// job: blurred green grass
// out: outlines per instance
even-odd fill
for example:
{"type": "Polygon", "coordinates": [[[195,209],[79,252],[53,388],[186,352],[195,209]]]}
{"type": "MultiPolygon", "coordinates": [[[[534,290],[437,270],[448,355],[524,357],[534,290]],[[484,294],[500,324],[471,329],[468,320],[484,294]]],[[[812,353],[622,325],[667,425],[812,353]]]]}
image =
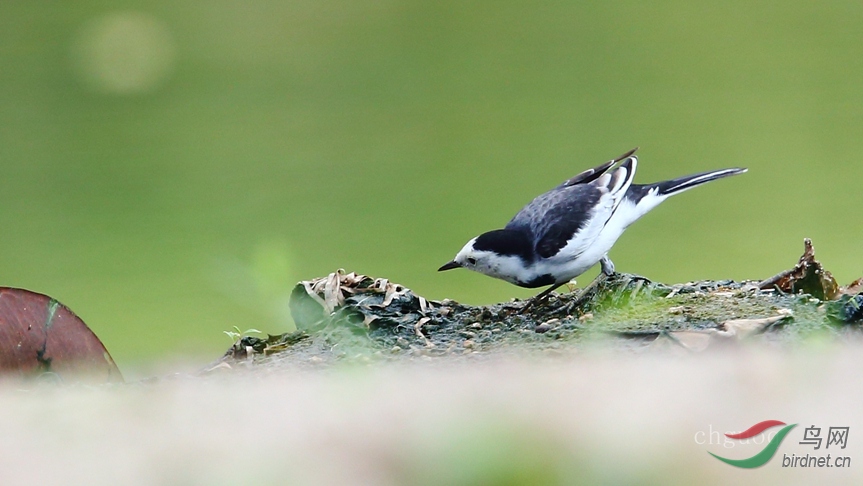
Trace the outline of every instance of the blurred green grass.
{"type": "Polygon", "coordinates": [[[395,280],[428,297],[483,303],[528,296],[533,292],[467,272],[435,273],[472,235],[502,226],[525,202],[568,177],[637,145],[642,147],[638,182],[648,182],[713,168],[747,166],[750,173],[677,196],[628,230],[611,253],[619,269],[667,282],[709,278],[764,278],[790,266],[802,251],[802,237],[813,237],[820,258],[843,284],[863,274],[858,221],[863,166],[855,160],[863,121],[863,6],[858,2],[732,2],[717,6],[684,2],[529,5],[515,2],[221,2],[3,2],[0,11],[0,284],[46,292],[70,306],[96,331],[122,367],[179,353],[215,357],[229,344],[221,331],[235,326],[277,333],[291,328],[283,301],[290,283],[343,268],[395,280]],[[159,82],[138,92],[117,93],[88,81],[79,41],[97,19],[124,11],[140,12],[164,25],[175,50],[172,67],[159,82]]]}

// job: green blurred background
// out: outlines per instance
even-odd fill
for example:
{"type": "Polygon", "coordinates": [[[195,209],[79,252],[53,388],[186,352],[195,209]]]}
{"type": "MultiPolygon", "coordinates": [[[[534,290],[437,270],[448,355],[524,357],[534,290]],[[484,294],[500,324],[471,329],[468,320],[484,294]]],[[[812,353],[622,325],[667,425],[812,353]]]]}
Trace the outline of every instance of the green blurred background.
{"type": "MultiPolygon", "coordinates": [[[[176,1],[0,2],[0,284],[47,292],[72,308],[94,329],[123,369],[182,355],[203,363],[220,355],[230,343],[223,330],[254,327],[274,334],[292,329],[285,301],[292,284],[342,268],[397,281],[428,297],[488,303],[535,293],[467,271],[436,273],[472,235],[502,226],[527,201],[573,174],[640,145],[639,183],[740,164],[751,172],[677,196],[628,230],[611,253],[618,269],[671,283],[706,278],[765,278],[794,264],[805,236],[813,238],[820,258],[843,284],[863,274],[859,212],[863,168],[857,158],[863,127],[863,3],[855,2],[637,2],[554,3],[500,2],[176,1]]],[[[585,285],[596,273],[595,269],[578,281],[585,285]]]]}

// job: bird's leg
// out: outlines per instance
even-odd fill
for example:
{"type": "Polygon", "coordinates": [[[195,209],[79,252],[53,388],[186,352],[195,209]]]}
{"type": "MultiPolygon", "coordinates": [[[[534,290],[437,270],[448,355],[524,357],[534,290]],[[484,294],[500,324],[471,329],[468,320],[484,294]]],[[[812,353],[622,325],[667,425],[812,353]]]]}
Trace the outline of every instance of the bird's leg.
{"type": "Polygon", "coordinates": [[[613,263],[610,259],[606,253],[600,260],[601,267],[602,273],[608,276],[612,276],[615,272],[615,267],[613,263]]]}
{"type": "Polygon", "coordinates": [[[596,287],[608,280],[613,273],[613,265],[610,260],[605,257],[602,259],[604,269],[590,284],[580,291],[578,295],[575,298],[565,305],[554,311],[553,314],[562,314],[567,315],[571,313],[573,309],[580,306],[593,296],[596,287]],[[610,264],[612,269],[610,274],[605,272],[605,260],[610,264]]]}
{"type": "Polygon", "coordinates": [[[563,285],[563,283],[558,283],[560,284],[555,284],[535,296],[536,297],[531,298],[521,310],[520,312],[525,312],[535,305],[537,303],[541,301],[549,295],[553,291],[563,285]]]}
{"type": "MultiPolygon", "coordinates": [[[[598,284],[615,274],[615,266],[606,253],[600,260],[602,273],[580,292],[578,297],[571,303],[564,307],[570,311],[574,306],[573,303],[582,303],[598,284]]],[[[525,306],[520,311],[525,312],[548,296],[553,291],[560,287],[563,283],[556,284],[543,291],[528,301],[525,306]]]]}
{"type": "Polygon", "coordinates": [[[544,298],[550,294],[550,293],[558,288],[563,285],[562,283],[560,284],[556,284],[543,291],[536,296],[531,300],[540,300],[544,298]]]}

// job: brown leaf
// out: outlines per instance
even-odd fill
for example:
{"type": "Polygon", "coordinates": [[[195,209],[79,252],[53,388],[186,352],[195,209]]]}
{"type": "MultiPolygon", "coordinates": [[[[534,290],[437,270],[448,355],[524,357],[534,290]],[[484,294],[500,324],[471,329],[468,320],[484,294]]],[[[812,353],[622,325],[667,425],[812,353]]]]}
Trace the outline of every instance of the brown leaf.
{"type": "Polygon", "coordinates": [[[48,296],[21,289],[0,287],[0,371],[24,376],[49,371],[63,375],[82,375],[100,382],[123,382],[122,376],[103,344],[81,319],[65,306],[48,296]]]}
{"type": "Polygon", "coordinates": [[[340,272],[335,272],[328,275],[324,288],[324,299],[326,312],[329,314],[344,303],[344,297],[341,292],[340,276],[340,272]]]}
{"type": "Polygon", "coordinates": [[[424,324],[432,320],[430,317],[424,317],[419,319],[415,326],[415,332],[418,337],[422,338],[425,342],[426,347],[434,347],[434,344],[423,334],[421,329],[424,324]]]}
{"type": "Polygon", "coordinates": [[[853,282],[847,286],[841,289],[841,294],[854,296],[860,294],[863,290],[863,276],[853,282]]]}
{"type": "Polygon", "coordinates": [[[305,289],[307,294],[320,305],[322,309],[326,310],[327,305],[323,298],[318,295],[318,291],[316,290],[317,284],[320,280],[318,281],[311,281],[313,282],[305,281],[301,282],[301,283],[305,289]]]}
{"type": "Polygon", "coordinates": [[[791,269],[780,273],[759,283],[758,288],[763,289],[771,289],[775,287],[787,293],[806,293],[821,300],[833,300],[839,296],[839,286],[830,272],[824,269],[820,262],[815,259],[815,254],[811,239],[807,238],[804,241],[804,253],[800,258],[797,264],[791,269]]]}
{"type": "Polygon", "coordinates": [[[725,321],[719,325],[716,332],[725,337],[735,337],[739,339],[744,339],[754,334],[762,332],[768,327],[773,324],[789,317],[789,312],[782,315],[757,319],[738,319],[725,321]]]}
{"type": "Polygon", "coordinates": [[[427,310],[431,310],[432,308],[431,304],[423,297],[422,296],[418,296],[420,307],[420,313],[424,315],[429,311],[427,310]]]}

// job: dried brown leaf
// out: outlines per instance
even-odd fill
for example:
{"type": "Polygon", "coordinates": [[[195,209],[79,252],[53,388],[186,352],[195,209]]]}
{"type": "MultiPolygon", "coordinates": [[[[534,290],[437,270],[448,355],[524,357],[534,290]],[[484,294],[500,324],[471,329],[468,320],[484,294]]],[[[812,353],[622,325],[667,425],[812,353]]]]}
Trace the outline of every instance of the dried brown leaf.
{"type": "Polygon", "coordinates": [[[422,338],[425,342],[426,347],[434,347],[434,344],[423,334],[421,329],[423,325],[432,320],[430,317],[424,317],[419,319],[415,326],[415,332],[418,337],[422,338]]]}
{"type": "Polygon", "coordinates": [[[326,309],[326,303],[324,299],[319,296],[319,292],[316,290],[317,282],[313,281],[311,282],[307,281],[303,281],[302,284],[306,291],[306,293],[322,307],[322,309],[326,309]]]}
{"type": "Polygon", "coordinates": [[[768,279],[759,282],[758,287],[762,289],[778,288],[784,292],[791,293],[807,293],[821,300],[832,300],[837,298],[840,294],[839,286],[830,272],[823,268],[822,264],[815,259],[815,252],[811,239],[807,238],[804,241],[804,253],[800,258],[797,264],[791,269],[780,273],[768,279]]]}
{"type": "Polygon", "coordinates": [[[337,308],[344,304],[344,297],[341,292],[340,277],[339,271],[331,274],[327,277],[324,289],[324,298],[327,314],[332,313],[337,308]]]}
{"type": "Polygon", "coordinates": [[[725,337],[735,337],[738,339],[744,339],[752,335],[762,332],[768,327],[773,324],[789,317],[788,314],[758,319],[738,319],[725,321],[717,328],[716,333],[725,337]]]}
{"type": "Polygon", "coordinates": [[[841,289],[841,294],[854,296],[860,294],[863,290],[863,276],[853,282],[847,286],[841,289]]]}
{"type": "Polygon", "coordinates": [[[364,316],[363,325],[368,328],[372,322],[379,319],[380,317],[378,316],[369,314],[364,316]]]}
{"type": "Polygon", "coordinates": [[[420,313],[424,315],[425,314],[430,310],[432,309],[432,307],[429,303],[424,297],[420,296],[418,296],[420,307],[420,313]]]}

